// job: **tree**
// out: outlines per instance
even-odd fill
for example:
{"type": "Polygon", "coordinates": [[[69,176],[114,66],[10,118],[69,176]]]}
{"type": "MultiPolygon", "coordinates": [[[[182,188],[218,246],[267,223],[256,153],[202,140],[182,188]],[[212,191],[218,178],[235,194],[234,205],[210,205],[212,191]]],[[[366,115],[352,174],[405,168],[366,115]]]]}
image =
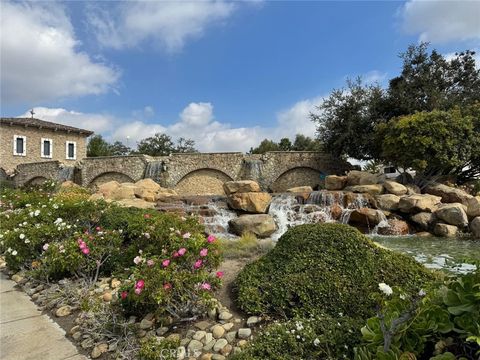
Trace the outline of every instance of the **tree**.
{"type": "Polygon", "coordinates": [[[198,151],[194,148],[195,143],[192,139],[179,138],[176,146],[172,139],[169,135],[165,134],[156,133],[154,136],[146,138],[138,142],[137,153],[144,154],[152,156],[165,156],[177,152],[194,152],[198,151]]]}
{"type": "Polygon", "coordinates": [[[280,149],[278,144],[272,140],[264,139],[260,144],[258,147],[250,149],[250,153],[255,154],[263,154],[270,151],[279,151],[280,149]]]}
{"type": "Polygon", "coordinates": [[[307,136],[301,134],[297,134],[295,138],[294,143],[292,149],[295,151],[321,151],[322,147],[320,141],[317,139],[313,139],[307,136]]]}
{"type": "Polygon", "coordinates": [[[282,138],[278,144],[280,150],[283,151],[288,151],[292,150],[292,144],[290,140],[291,139],[286,138],[282,138]]]}
{"type": "Polygon", "coordinates": [[[463,114],[458,107],[449,111],[436,110],[429,112],[421,112],[392,119],[386,124],[379,126],[377,130],[378,140],[382,139],[382,155],[385,160],[405,169],[410,168],[416,170],[418,179],[421,183],[446,175],[461,175],[465,170],[480,176],[480,163],[477,162],[479,157],[480,147],[479,141],[480,137],[479,120],[468,114],[463,114]]]}
{"type": "Polygon", "coordinates": [[[119,141],[115,141],[114,143],[110,145],[110,149],[111,155],[118,156],[122,156],[129,155],[132,151],[132,149],[121,142],[119,141]]]}
{"type": "Polygon", "coordinates": [[[87,156],[89,157],[108,156],[112,155],[111,152],[109,143],[105,141],[101,135],[95,135],[90,138],[90,139],[87,146],[87,156]]]}
{"type": "Polygon", "coordinates": [[[185,153],[198,152],[195,148],[195,142],[191,139],[186,139],[182,137],[178,139],[177,144],[175,150],[175,152],[180,153],[185,153]]]}

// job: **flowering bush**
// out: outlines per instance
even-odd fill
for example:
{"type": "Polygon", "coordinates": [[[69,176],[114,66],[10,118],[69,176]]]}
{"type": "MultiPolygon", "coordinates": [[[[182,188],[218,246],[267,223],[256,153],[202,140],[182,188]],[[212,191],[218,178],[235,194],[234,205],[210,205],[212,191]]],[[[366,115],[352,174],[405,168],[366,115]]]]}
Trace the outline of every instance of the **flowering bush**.
{"type": "Polygon", "coordinates": [[[202,234],[180,233],[174,230],[170,233],[169,241],[154,252],[162,255],[152,255],[141,250],[135,257],[131,259],[133,267],[121,290],[121,303],[127,313],[134,313],[155,312],[159,315],[170,315],[177,319],[202,313],[209,307],[213,290],[219,286],[222,273],[213,274],[213,270],[219,265],[220,259],[217,241],[213,236],[204,237],[202,234]]]}

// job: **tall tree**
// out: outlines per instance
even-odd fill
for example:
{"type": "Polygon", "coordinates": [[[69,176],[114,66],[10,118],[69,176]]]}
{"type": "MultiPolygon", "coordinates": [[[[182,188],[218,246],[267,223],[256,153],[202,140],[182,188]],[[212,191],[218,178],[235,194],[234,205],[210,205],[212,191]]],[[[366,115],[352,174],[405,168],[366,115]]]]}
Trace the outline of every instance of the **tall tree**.
{"type": "Polygon", "coordinates": [[[172,153],[181,152],[196,152],[195,146],[195,142],[191,139],[179,138],[176,145],[172,139],[169,135],[165,134],[156,133],[154,136],[146,138],[138,142],[137,153],[144,154],[152,156],[164,156],[168,155],[172,153]]]}
{"type": "Polygon", "coordinates": [[[119,141],[115,141],[114,143],[110,145],[110,149],[111,155],[118,156],[122,156],[129,155],[132,151],[132,149],[121,142],[119,141]]]}
{"type": "Polygon", "coordinates": [[[265,139],[259,144],[259,146],[258,147],[250,149],[250,153],[255,154],[263,154],[270,151],[279,151],[280,149],[279,145],[275,142],[271,140],[265,139]]]}
{"type": "Polygon", "coordinates": [[[110,147],[110,144],[106,141],[105,141],[101,135],[95,135],[90,138],[90,139],[87,146],[87,156],[89,157],[108,156],[112,155],[110,147]]]}
{"type": "Polygon", "coordinates": [[[278,144],[281,151],[288,151],[292,150],[292,144],[290,140],[291,139],[285,138],[281,138],[278,144]]]}

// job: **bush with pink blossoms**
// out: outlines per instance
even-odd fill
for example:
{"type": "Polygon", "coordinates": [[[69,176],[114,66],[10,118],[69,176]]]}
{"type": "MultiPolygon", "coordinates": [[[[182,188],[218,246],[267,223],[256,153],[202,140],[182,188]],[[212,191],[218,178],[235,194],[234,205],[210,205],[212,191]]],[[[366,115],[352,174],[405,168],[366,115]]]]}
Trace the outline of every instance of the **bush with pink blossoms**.
{"type": "Polygon", "coordinates": [[[212,305],[213,292],[220,284],[223,273],[214,271],[221,261],[217,241],[211,236],[207,238],[201,234],[186,234],[172,230],[169,242],[163,244],[160,255],[152,255],[147,252],[143,251],[131,260],[131,270],[123,284],[121,291],[120,302],[127,314],[144,314],[148,312],[154,312],[160,316],[170,316],[177,320],[202,314],[212,305]]]}

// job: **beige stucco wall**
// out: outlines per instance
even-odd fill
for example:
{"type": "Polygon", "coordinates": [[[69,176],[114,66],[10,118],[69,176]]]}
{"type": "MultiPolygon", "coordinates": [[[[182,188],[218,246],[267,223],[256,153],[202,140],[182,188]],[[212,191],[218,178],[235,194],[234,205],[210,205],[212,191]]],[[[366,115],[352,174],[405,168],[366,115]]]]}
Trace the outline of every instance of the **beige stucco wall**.
{"type": "Polygon", "coordinates": [[[40,129],[33,127],[12,126],[6,125],[0,125],[0,168],[7,170],[13,170],[18,164],[36,162],[57,160],[68,165],[73,165],[76,161],[86,157],[86,139],[85,135],[81,135],[73,132],[69,133],[60,131],[55,131],[47,129],[40,129]],[[14,155],[13,150],[14,135],[26,136],[26,156],[14,155]],[[45,158],[41,156],[41,138],[52,139],[53,142],[51,154],[52,158],[45,158]],[[66,159],[66,141],[72,141],[76,142],[76,160],[66,159]]]}

